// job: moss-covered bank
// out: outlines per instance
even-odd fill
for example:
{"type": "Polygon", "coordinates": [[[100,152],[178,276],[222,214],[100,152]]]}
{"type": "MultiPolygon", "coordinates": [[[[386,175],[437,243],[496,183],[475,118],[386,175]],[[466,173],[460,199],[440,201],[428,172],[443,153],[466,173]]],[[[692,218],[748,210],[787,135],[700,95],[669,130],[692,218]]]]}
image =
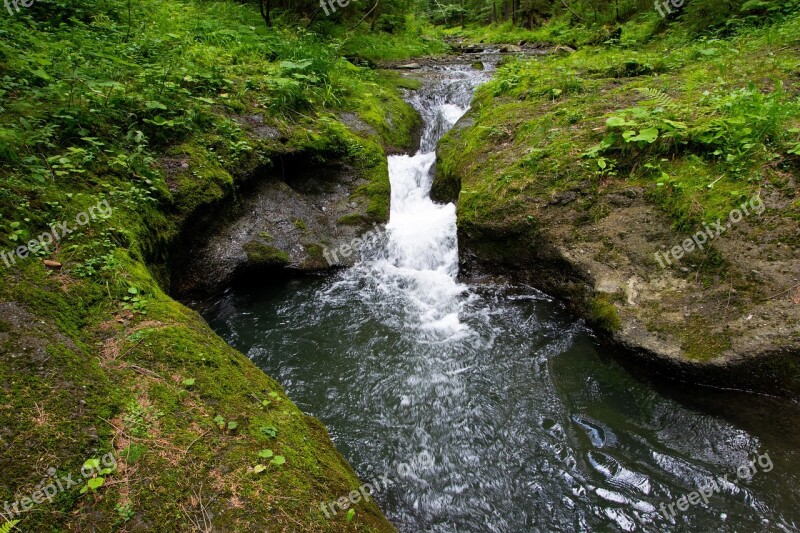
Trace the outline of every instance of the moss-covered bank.
{"type": "Polygon", "coordinates": [[[666,30],[646,14],[623,25],[618,40],[534,60],[509,60],[477,94],[472,110],[442,141],[433,194],[440,200],[457,200],[461,249],[465,263],[512,270],[539,287],[562,298],[618,345],[629,349],[633,361],[679,379],[797,396],[800,391],[800,203],[798,193],[800,103],[798,79],[800,20],[795,12],[756,29],[745,24],[722,39],[708,33],[687,33],[682,23],[666,30]],[[702,247],[690,239],[707,228],[715,228],[702,247]],[[645,27],[649,32],[644,44],[636,41],[645,27]],[[725,229],[718,237],[717,219],[725,229]]]}
{"type": "MultiPolygon", "coordinates": [[[[327,519],[319,505],[346,496],[361,484],[318,421],[300,412],[276,383],[215,335],[198,315],[169,297],[176,249],[199,220],[221,210],[251,184],[274,174],[283,159],[304,157],[318,165],[347,164],[361,181],[351,200],[364,206],[358,222],[386,219],[389,187],[384,153],[413,143],[414,112],[400,98],[396,76],[354,66],[335,53],[335,47],[307,33],[264,29],[256,7],[228,2],[78,2],[72,7],[38,3],[14,17],[0,18],[0,90],[4,97],[0,114],[0,250],[15,250],[63,220],[57,242],[32,246],[0,267],[0,501],[24,503],[19,529],[28,531],[393,531],[374,502],[360,502],[350,520],[342,513],[327,519]],[[117,469],[86,486],[79,473],[84,462],[111,451],[118,457],[117,469]],[[45,501],[28,506],[56,476],[81,480],[45,501]]],[[[247,248],[254,262],[272,265],[286,261],[286,252],[270,246],[266,239],[247,248]]]]}

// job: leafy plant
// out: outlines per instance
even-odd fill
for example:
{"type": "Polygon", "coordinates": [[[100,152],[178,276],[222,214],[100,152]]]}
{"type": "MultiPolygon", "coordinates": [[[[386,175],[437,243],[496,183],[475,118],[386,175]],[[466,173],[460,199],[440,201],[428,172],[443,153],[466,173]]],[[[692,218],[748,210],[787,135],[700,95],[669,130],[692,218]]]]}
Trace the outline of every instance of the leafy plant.
{"type": "Polygon", "coordinates": [[[9,241],[16,242],[25,238],[23,237],[27,234],[27,230],[20,229],[20,223],[16,221],[9,223],[10,232],[8,235],[9,241]]]}
{"type": "Polygon", "coordinates": [[[276,402],[280,401],[279,394],[273,391],[272,391],[268,393],[268,395],[271,399],[271,400],[264,399],[261,403],[261,407],[265,409],[269,407],[272,403],[272,401],[276,401],[276,402]]]}
{"type": "Polygon", "coordinates": [[[93,458],[86,461],[83,466],[83,470],[93,470],[93,477],[89,478],[84,486],[80,489],[80,494],[83,494],[90,490],[94,492],[105,484],[105,476],[106,476],[114,472],[114,468],[100,468],[100,459],[93,458]]]}
{"type": "Polygon", "coordinates": [[[20,520],[10,520],[10,521],[4,523],[4,524],[0,525],[0,533],[10,533],[15,526],[20,523],[20,520]]]}
{"type": "Polygon", "coordinates": [[[127,522],[133,518],[136,514],[132,507],[130,503],[121,504],[123,503],[118,503],[115,505],[115,509],[123,522],[127,522]]]}
{"type": "Polygon", "coordinates": [[[260,451],[258,455],[262,458],[268,459],[273,457],[274,453],[271,449],[265,449],[260,451]]]}
{"type": "Polygon", "coordinates": [[[147,299],[142,296],[139,289],[132,286],[128,288],[128,293],[123,299],[123,309],[132,311],[133,313],[137,313],[143,315],[147,315],[147,299]]]}
{"type": "MultiPolygon", "coordinates": [[[[280,455],[274,455],[273,450],[269,449],[264,449],[259,452],[259,457],[263,459],[271,459],[268,464],[278,466],[284,465],[286,461],[284,456],[280,455]]],[[[267,466],[259,464],[254,467],[254,472],[257,474],[266,470],[267,466]]]]}
{"type": "Polygon", "coordinates": [[[276,427],[272,426],[262,426],[260,429],[261,433],[268,437],[269,438],[276,438],[278,433],[278,429],[276,427]]]}

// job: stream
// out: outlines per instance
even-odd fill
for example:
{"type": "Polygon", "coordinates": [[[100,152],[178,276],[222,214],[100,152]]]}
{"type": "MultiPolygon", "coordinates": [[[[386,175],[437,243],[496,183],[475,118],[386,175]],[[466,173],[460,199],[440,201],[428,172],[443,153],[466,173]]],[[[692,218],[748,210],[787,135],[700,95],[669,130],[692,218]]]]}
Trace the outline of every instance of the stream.
{"type": "Polygon", "coordinates": [[[737,393],[652,383],[627,371],[584,325],[548,296],[530,287],[495,279],[459,279],[455,205],[437,205],[428,198],[437,141],[467,110],[475,87],[491,74],[462,64],[423,68],[426,83],[407,98],[423,116],[425,126],[418,153],[388,157],[392,189],[390,221],[385,231],[368,239],[357,265],[325,277],[309,277],[276,284],[233,288],[204,308],[203,315],[217,332],[282,384],[300,408],[324,422],[337,447],[364,481],[385,475],[392,483],[373,495],[390,521],[401,531],[494,531],[800,531],[800,435],[797,412],[783,401],[737,393]]]}

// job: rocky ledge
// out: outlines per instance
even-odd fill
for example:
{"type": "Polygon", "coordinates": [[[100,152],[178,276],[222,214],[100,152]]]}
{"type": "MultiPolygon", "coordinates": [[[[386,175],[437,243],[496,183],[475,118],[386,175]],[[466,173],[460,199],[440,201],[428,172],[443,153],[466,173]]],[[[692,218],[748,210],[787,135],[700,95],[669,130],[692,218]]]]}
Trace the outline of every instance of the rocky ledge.
{"type": "MultiPolygon", "coordinates": [[[[498,129],[494,108],[484,114],[478,104],[441,143],[433,192],[436,201],[458,201],[460,249],[465,272],[488,270],[513,275],[562,300],[574,312],[588,320],[606,341],[613,343],[633,366],[686,382],[800,398],[800,257],[797,246],[800,225],[792,210],[798,185],[796,176],[778,170],[765,179],[758,195],[742,201],[742,205],[717,227],[713,223],[682,231],[649,192],[656,185],[638,184],[631,180],[599,180],[589,172],[576,172],[568,183],[553,182],[502,190],[499,180],[509,175],[521,149],[512,142],[490,146],[479,141],[493,128],[498,129]]],[[[536,109],[521,117],[519,104],[512,104],[515,113],[502,118],[506,127],[513,129],[538,114],[536,109]]]]}

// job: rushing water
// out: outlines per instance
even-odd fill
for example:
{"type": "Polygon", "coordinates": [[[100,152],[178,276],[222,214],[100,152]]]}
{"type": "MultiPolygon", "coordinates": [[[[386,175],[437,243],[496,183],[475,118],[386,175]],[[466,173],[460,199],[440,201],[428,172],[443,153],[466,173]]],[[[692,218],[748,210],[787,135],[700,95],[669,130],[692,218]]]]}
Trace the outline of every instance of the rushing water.
{"type": "Polygon", "coordinates": [[[298,406],[325,422],[337,446],[365,481],[386,473],[394,485],[374,495],[389,519],[402,531],[798,531],[799,436],[796,413],[780,414],[781,402],[701,390],[660,390],[633,377],[600,349],[586,328],[543,294],[529,287],[500,282],[459,282],[455,206],[434,204],[428,197],[436,142],[467,109],[473,89],[484,74],[465,68],[451,67],[428,72],[430,82],[410,99],[426,122],[419,153],[389,157],[392,192],[390,221],[384,234],[364,248],[361,263],[330,277],[290,281],[286,284],[232,290],[207,308],[204,315],[225,338],[283,384],[298,406]],[[708,485],[713,478],[719,490],[697,504],[677,505],[678,499],[708,485]],[[737,481],[737,468],[758,456],[751,478],[737,481]],[[674,519],[660,513],[673,504],[674,519]]]}

